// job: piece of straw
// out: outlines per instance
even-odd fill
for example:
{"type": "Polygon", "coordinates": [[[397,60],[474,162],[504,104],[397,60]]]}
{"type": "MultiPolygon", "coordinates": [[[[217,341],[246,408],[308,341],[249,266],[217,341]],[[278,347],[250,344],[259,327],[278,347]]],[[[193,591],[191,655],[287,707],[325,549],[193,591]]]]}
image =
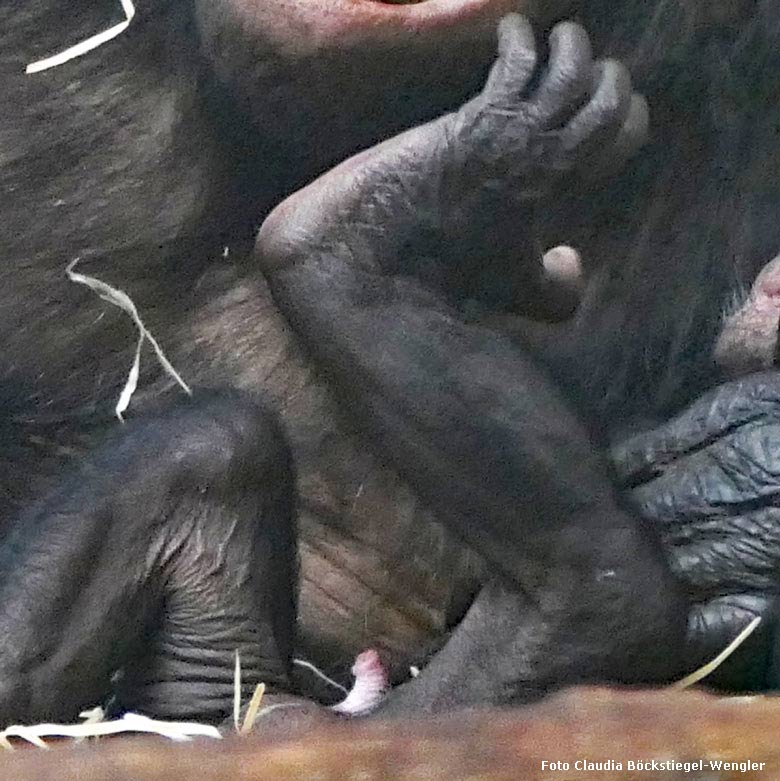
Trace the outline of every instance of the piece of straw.
{"type": "Polygon", "coordinates": [[[13,725],[0,732],[0,745],[13,751],[9,738],[19,738],[42,748],[49,748],[43,740],[44,737],[70,737],[74,738],[93,737],[124,733],[143,733],[156,734],[175,741],[189,741],[192,737],[199,736],[221,739],[221,735],[215,727],[195,722],[174,722],[155,720],[139,714],[130,712],[123,715],[121,719],[93,723],[69,724],[44,723],[36,725],[13,725]]]}
{"type": "Polygon", "coordinates": [[[726,660],[754,631],[762,620],[760,616],[757,616],[745,627],[729,645],[712,660],[677,682],[671,684],[670,688],[675,689],[685,689],[695,684],[710,674],[726,660]]]}
{"type": "Polygon", "coordinates": [[[293,658],[292,663],[297,666],[301,667],[310,671],[319,678],[329,685],[339,690],[346,695],[348,693],[348,689],[328,676],[311,663],[305,660],[298,658],[293,658]]]}
{"type": "Polygon", "coordinates": [[[120,0],[122,8],[125,14],[125,20],[100,33],[93,36],[59,53],[27,65],[25,70],[26,74],[34,74],[63,64],[89,52],[118,36],[128,28],[135,14],[135,9],[132,0],[120,0]]]}
{"type": "Polygon", "coordinates": [[[126,382],[115,407],[115,412],[120,421],[124,420],[123,416],[137,387],[140,370],[141,349],[144,341],[148,341],[154,350],[163,369],[182,389],[188,395],[192,396],[192,391],[168,360],[158,343],[143,323],[133,301],[124,291],[117,289],[94,277],[75,272],[74,269],[80,259],[76,258],[66,267],[66,273],[71,282],[84,285],[94,291],[103,300],[119,308],[129,314],[139,331],[139,338],[136,348],[134,360],[126,382]]]}
{"type": "Polygon", "coordinates": [[[235,650],[234,682],[233,714],[234,728],[237,733],[240,727],[239,722],[240,718],[241,696],[241,668],[239,651],[235,650]]]}
{"type": "Polygon", "coordinates": [[[240,730],[240,734],[246,734],[251,731],[255,723],[265,691],[265,683],[259,683],[255,688],[254,692],[248,706],[243,723],[240,730]]]}

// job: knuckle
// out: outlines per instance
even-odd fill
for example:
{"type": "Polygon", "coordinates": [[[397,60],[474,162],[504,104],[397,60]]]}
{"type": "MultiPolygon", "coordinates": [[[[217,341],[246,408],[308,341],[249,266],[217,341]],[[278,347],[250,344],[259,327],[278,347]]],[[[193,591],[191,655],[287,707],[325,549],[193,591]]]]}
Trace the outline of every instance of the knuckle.
{"type": "Polygon", "coordinates": [[[592,90],[593,70],[589,63],[575,56],[560,57],[550,71],[548,83],[551,90],[561,101],[570,102],[574,99],[588,95],[592,90]]]}
{"type": "Polygon", "coordinates": [[[566,40],[589,41],[588,35],[584,28],[579,23],[567,20],[557,23],[551,31],[549,36],[551,44],[566,40]]]}
{"type": "Polygon", "coordinates": [[[535,70],[537,65],[537,54],[530,28],[527,35],[522,29],[515,29],[510,32],[505,32],[500,36],[498,58],[488,83],[488,91],[494,92],[498,91],[517,92],[514,88],[515,83],[524,84],[535,70]]]}
{"type": "Polygon", "coordinates": [[[622,113],[624,103],[619,93],[613,90],[609,90],[599,96],[596,103],[596,107],[600,120],[599,124],[610,123],[614,121],[616,117],[622,113]]]}
{"type": "Polygon", "coordinates": [[[644,96],[634,93],[632,96],[628,122],[629,122],[636,135],[645,137],[649,134],[650,124],[650,115],[649,106],[644,96]]]}
{"type": "Polygon", "coordinates": [[[569,61],[560,65],[556,71],[555,86],[563,89],[585,87],[586,81],[582,69],[578,67],[577,63],[569,61]]]}
{"type": "Polygon", "coordinates": [[[630,74],[627,68],[621,61],[614,59],[606,59],[601,62],[604,69],[605,78],[613,85],[615,90],[622,94],[631,95],[632,84],[630,74]]]}
{"type": "Polygon", "coordinates": [[[536,51],[532,49],[523,47],[517,50],[513,54],[511,60],[511,69],[513,72],[526,73],[534,71],[537,66],[538,59],[536,51]]]}
{"type": "Polygon", "coordinates": [[[613,60],[600,63],[600,79],[598,87],[593,99],[596,109],[605,121],[610,121],[628,109],[631,97],[631,82],[627,70],[621,64],[613,60]]]}
{"type": "Polygon", "coordinates": [[[508,97],[513,104],[520,101],[519,94],[520,90],[530,75],[536,70],[537,58],[535,52],[524,50],[512,52],[504,58],[503,66],[497,74],[498,77],[489,82],[487,91],[492,100],[497,96],[504,98],[508,97]]]}

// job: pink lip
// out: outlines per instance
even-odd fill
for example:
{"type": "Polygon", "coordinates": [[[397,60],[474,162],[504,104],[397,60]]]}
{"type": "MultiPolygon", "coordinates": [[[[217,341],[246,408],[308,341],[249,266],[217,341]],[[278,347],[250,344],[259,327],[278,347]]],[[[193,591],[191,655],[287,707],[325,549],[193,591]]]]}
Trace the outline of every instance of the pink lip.
{"type": "Polygon", "coordinates": [[[238,4],[243,8],[242,15],[252,20],[251,24],[267,38],[297,43],[292,46],[301,53],[313,53],[391,40],[401,42],[421,34],[433,33],[465,39],[482,36],[487,28],[493,30],[499,18],[512,11],[524,12],[530,4],[529,0],[424,0],[409,4],[384,3],[377,0],[255,0],[238,4]]]}
{"type": "MultiPolygon", "coordinates": [[[[327,4],[332,13],[335,22],[348,28],[354,24],[367,27],[376,24],[389,28],[423,30],[458,25],[471,22],[494,21],[510,11],[519,10],[523,4],[513,0],[423,0],[417,3],[405,4],[384,3],[377,0],[341,0],[335,3],[328,0],[324,0],[323,5],[327,4]]],[[[312,4],[320,6],[320,1],[312,4]]]]}

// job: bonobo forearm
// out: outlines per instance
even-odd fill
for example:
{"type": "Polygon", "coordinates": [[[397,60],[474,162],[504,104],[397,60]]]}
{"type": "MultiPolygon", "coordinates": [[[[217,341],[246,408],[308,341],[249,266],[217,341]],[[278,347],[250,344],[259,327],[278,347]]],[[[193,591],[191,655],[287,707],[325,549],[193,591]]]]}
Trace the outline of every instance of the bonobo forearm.
{"type": "MultiPolygon", "coordinates": [[[[331,373],[339,391],[402,471],[423,492],[438,488],[428,499],[438,506],[460,505],[465,516],[482,514],[489,505],[497,518],[505,518],[507,538],[527,535],[514,520],[526,507],[533,507],[528,520],[542,532],[587,509],[597,515],[611,515],[615,510],[604,467],[585,430],[549,380],[525,355],[492,331],[463,323],[456,312],[412,280],[360,270],[342,258],[320,254],[276,271],[268,277],[276,300],[318,361],[331,373]],[[420,475],[420,467],[431,474],[420,475]]],[[[516,547],[529,549],[536,543],[531,538],[516,547]]]]}
{"type": "Polygon", "coordinates": [[[533,588],[542,576],[539,572],[557,562],[595,580],[603,572],[637,579],[634,585],[663,591],[668,585],[664,564],[633,518],[620,509],[599,450],[552,383],[523,353],[492,331],[462,323],[455,312],[411,280],[360,271],[341,258],[319,255],[274,271],[269,278],[275,298],[320,365],[326,369],[348,407],[383,452],[443,520],[515,581],[533,588]]]}

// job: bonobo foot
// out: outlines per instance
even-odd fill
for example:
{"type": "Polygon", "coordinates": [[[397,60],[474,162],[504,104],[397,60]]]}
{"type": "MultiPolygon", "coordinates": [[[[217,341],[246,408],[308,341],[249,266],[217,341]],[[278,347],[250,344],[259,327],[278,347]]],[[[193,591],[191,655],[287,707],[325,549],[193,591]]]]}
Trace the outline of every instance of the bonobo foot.
{"type": "Polygon", "coordinates": [[[54,493],[18,521],[11,539],[0,552],[0,722],[75,718],[80,710],[103,700],[111,688],[111,675],[121,669],[119,705],[159,717],[221,720],[232,708],[234,655],[240,653],[245,699],[261,680],[273,689],[286,687],[295,611],[294,590],[296,550],[293,514],[293,478],[288,448],[273,417],[241,394],[200,394],[164,415],[132,421],[54,493]]]}
{"type": "Polygon", "coordinates": [[[499,25],[499,55],[482,92],[456,112],[408,132],[353,157],[285,201],[265,220],[258,241],[260,259],[269,274],[279,265],[341,243],[352,250],[354,262],[364,269],[379,267],[396,275],[410,275],[456,304],[466,300],[483,303],[486,308],[534,313],[549,295],[549,277],[533,235],[532,208],[565,174],[615,168],[637,149],[647,137],[648,113],[644,99],[633,92],[627,69],[616,60],[593,61],[587,34],[578,24],[560,23],[551,32],[549,58],[538,85],[533,85],[538,60],[532,29],[524,18],[510,14],[499,25]]]}
{"type": "Polygon", "coordinates": [[[549,60],[537,87],[530,86],[538,64],[532,29],[526,20],[513,14],[502,20],[499,29],[499,55],[483,91],[458,112],[445,119],[450,135],[450,152],[463,155],[461,171],[466,179],[461,188],[500,191],[514,200],[533,199],[548,191],[556,176],[574,169],[587,169],[629,155],[646,139],[648,118],[646,102],[632,91],[630,76],[624,65],[614,60],[593,61],[587,34],[578,24],[562,22],[551,31],[549,60]]]}
{"type": "Polygon", "coordinates": [[[554,657],[556,650],[549,642],[550,623],[530,598],[494,580],[484,587],[442,650],[437,653],[416,677],[392,690],[372,715],[376,718],[403,718],[412,713],[416,715],[446,713],[453,710],[492,705],[508,705],[519,701],[526,702],[543,695],[548,686],[567,682],[551,679],[551,672],[558,667],[554,657]]]}
{"type": "Polygon", "coordinates": [[[442,151],[440,229],[444,238],[440,256],[449,260],[450,284],[457,298],[481,301],[489,311],[506,310],[543,318],[555,305],[555,295],[549,289],[546,265],[533,241],[533,211],[540,198],[548,195],[563,175],[599,173],[616,170],[645,141],[649,114],[644,98],[632,92],[630,76],[622,64],[611,59],[593,63],[588,37],[579,24],[561,23],[551,32],[549,60],[537,87],[532,85],[538,65],[532,27],[522,17],[510,16],[502,20],[499,31],[499,57],[482,92],[458,112],[441,120],[447,139],[442,151]]]}
{"type": "Polygon", "coordinates": [[[627,71],[616,62],[592,62],[587,36],[579,26],[565,23],[554,28],[546,70],[535,80],[536,58],[532,31],[523,19],[511,15],[500,24],[499,56],[483,92],[458,111],[403,134],[349,160],[284,202],[264,223],[257,248],[276,302],[334,385],[353,420],[447,526],[478,551],[495,571],[496,583],[484,591],[448,645],[421,677],[387,699],[386,713],[398,702],[427,710],[528,698],[555,684],[592,680],[651,681],[675,676],[689,608],[650,530],[626,508],[617,494],[603,448],[567,401],[565,394],[522,347],[464,317],[463,298],[478,298],[487,276],[507,265],[491,265],[493,253],[513,258],[505,286],[513,295],[544,270],[542,263],[523,264],[516,254],[530,234],[523,212],[567,172],[627,154],[643,137],[647,117],[643,100],[633,94],[627,71]]]}

